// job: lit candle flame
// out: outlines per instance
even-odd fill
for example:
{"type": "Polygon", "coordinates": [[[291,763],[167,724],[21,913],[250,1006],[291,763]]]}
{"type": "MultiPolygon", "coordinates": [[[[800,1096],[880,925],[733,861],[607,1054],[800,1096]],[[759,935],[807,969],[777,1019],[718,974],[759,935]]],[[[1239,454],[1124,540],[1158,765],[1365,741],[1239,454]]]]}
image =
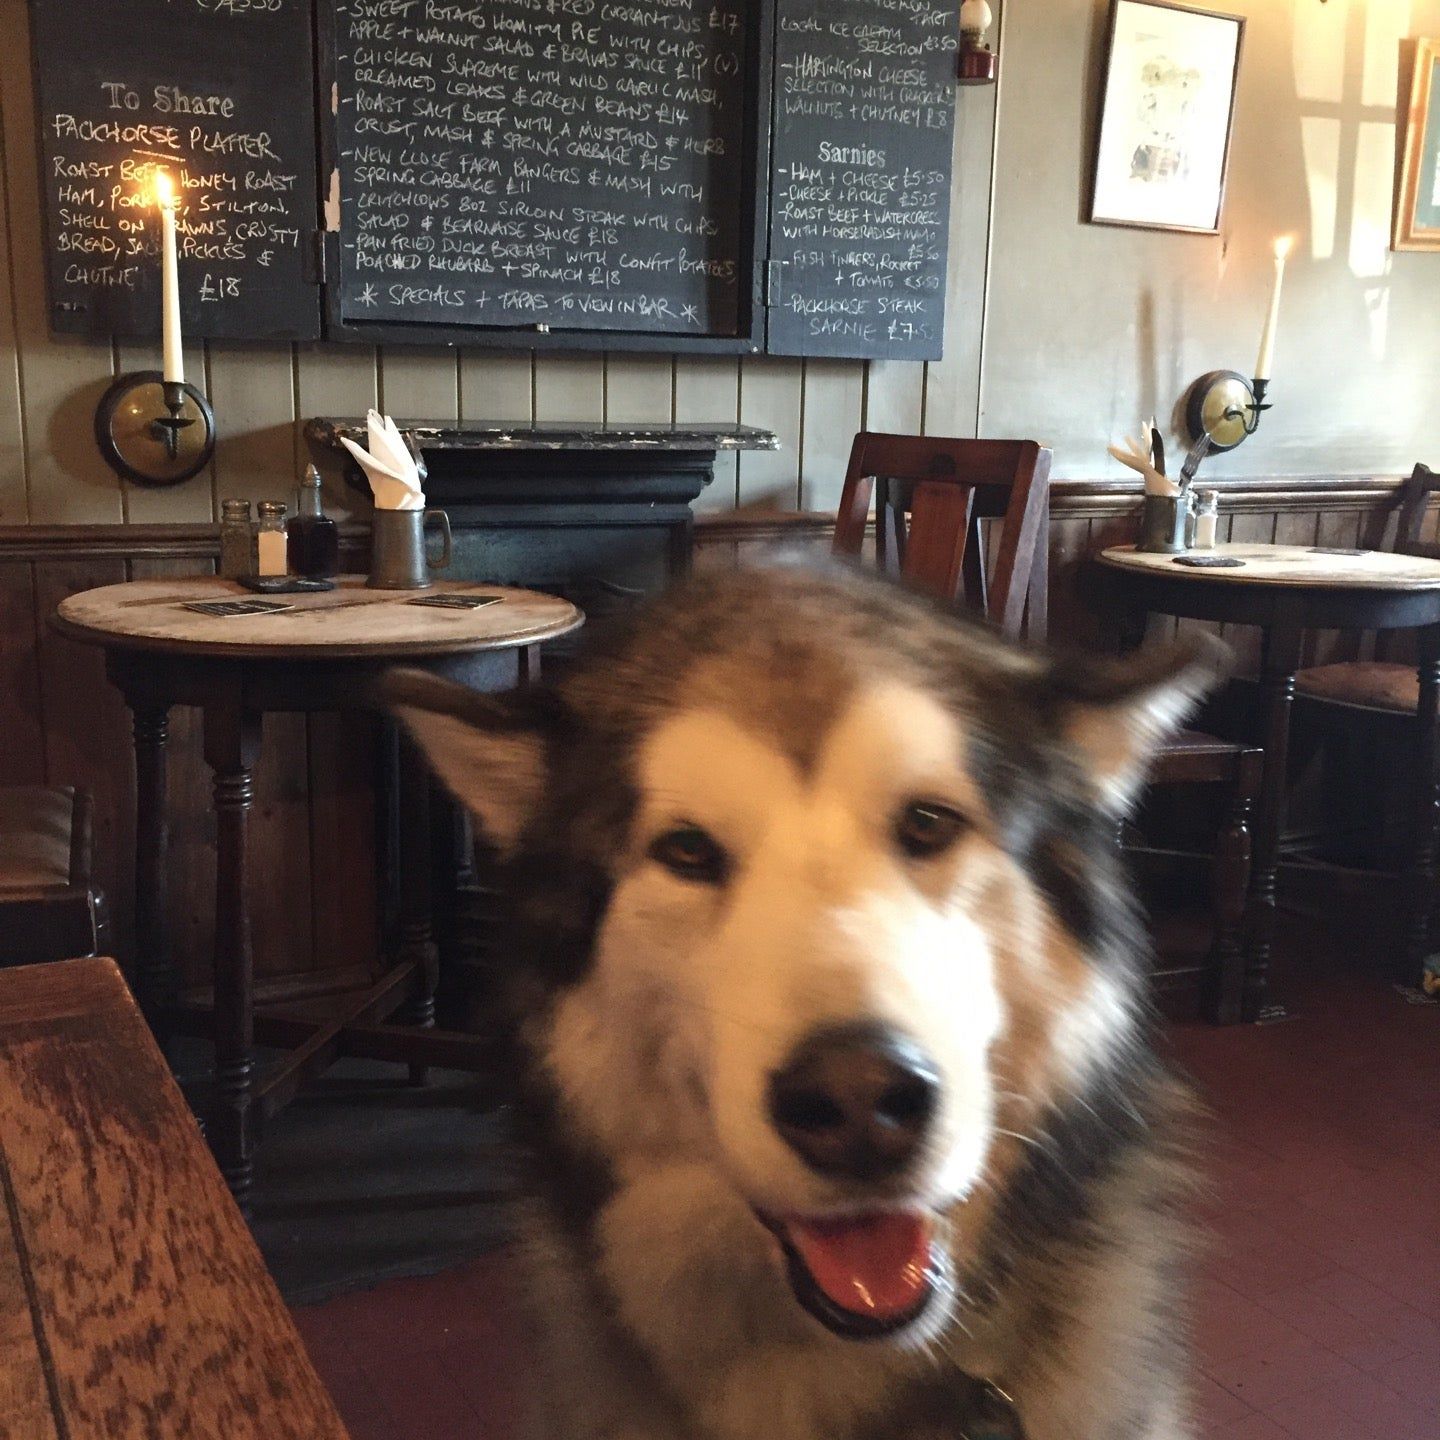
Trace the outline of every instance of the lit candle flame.
{"type": "Polygon", "coordinates": [[[154,176],[154,186],[157,204],[164,209],[173,209],[176,203],[176,197],[173,181],[168,171],[161,169],[156,169],[154,176]]]}
{"type": "Polygon", "coordinates": [[[1291,251],[1293,243],[1293,237],[1287,235],[1285,236],[1277,237],[1274,243],[1274,255],[1277,260],[1284,260],[1291,251]]]}

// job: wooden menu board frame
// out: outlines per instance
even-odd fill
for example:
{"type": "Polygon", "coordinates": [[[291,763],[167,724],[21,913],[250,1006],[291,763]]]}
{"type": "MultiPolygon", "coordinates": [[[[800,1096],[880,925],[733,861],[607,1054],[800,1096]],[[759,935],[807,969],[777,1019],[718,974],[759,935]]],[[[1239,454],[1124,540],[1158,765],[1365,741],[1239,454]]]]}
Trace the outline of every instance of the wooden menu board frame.
{"type": "MultiPolygon", "coordinates": [[[[283,6],[297,32],[284,57],[203,28],[209,0],[170,0],[189,37],[180,85],[232,87],[254,116],[269,117],[282,68],[287,108],[274,122],[287,136],[295,186],[283,234],[298,237],[285,271],[255,270],[255,287],[224,314],[194,272],[196,259],[181,255],[187,334],[196,338],[301,339],[542,351],[614,351],[929,359],[943,354],[945,259],[952,222],[954,105],[922,94],[953,64],[955,0],[931,0],[923,22],[895,20],[882,0],[728,0],[718,12],[727,25],[743,14],[745,43],[717,38],[702,5],[671,24],[633,32],[646,0],[620,0],[614,47],[598,34],[565,46],[543,100],[521,94],[523,76],[509,75],[502,143],[468,134],[458,141],[459,176],[401,180],[404,161],[378,141],[373,171],[356,187],[396,225],[369,228],[337,184],[341,143],[365,144],[360,108],[343,112],[345,76],[357,97],[404,105],[392,79],[363,75],[336,49],[353,32],[338,0],[269,0],[259,17],[283,6]],[[506,153],[562,154],[583,180],[552,172],[537,179],[533,215],[487,211],[454,262],[414,270],[423,287],[435,276],[477,276],[518,259],[495,247],[558,245],[559,260],[517,279],[513,295],[464,295],[452,321],[436,295],[381,296],[378,319],[358,318],[360,277],[403,276],[427,226],[410,218],[483,189],[470,180],[481,159],[511,179],[524,180],[526,167],[505,165],[506,153]],[[586,111],[597,127],[561,152],[526,148],[526,136],[558,130],[584,91],[639,98],[627,80],[647,81],[659,62],[668,115],[650,122],[605,105],[586,111]],[[571,192],[620,217],[614,233],[577,246],[569,233],[571,192]],[[924,132],[912,147],[904,132],[887,147],[853,133],[856,123],[904,127],[907,108],[924,132]],[[646,158],[678,146],[679,165],[652,192],[623,183],[623,176],[664,173],[646,158]],[[380,262],[346,270],[347,245],[363,234],[396,239],[366,242],[380,262]],[[833,225],[809,212],[830,201],[843,206],[833,225]],[[548,314],[573,323],[509,323],[512,316],[548,314]],[[581,265],[613,269],[605,289],[581,265]],[[843,143],[831,120],[853,132],[843,143]]],[[[148,247],[137,300],[115,292],[76,305],[56,287],[57,264],[86,237],[56,208],[66,201],[48,181],[45,117],[59,95],[85,121],[107,119],[103,107],[82,108],[63,37],[34,15],[61,0],[31,0],[50,322],[52,330],[119,339],[152,335],[159,329],[158,260],[148,247]]],[[[129,59],[134,16],[101,0],[64,0],[98,17],[88,33],[90,70],[110,55],[129,59]]],[[[605,15],[595,0],[558,0],[549,14],[605,15]]],[[[415,36],[455,63],[450,36],[415,36]]],[[[404,0],[370,0],[377,23],[404,0]]],[[[214,209],[200,189],[196,223],[214,209]]],[[[156,79],[137,61],[136,82],[156,79]]]]}
{"type": "Polygon", "coordinates": [[[496,325],[476,322],[455,325],[356,320],[345,313],[344,261],[339,211],[338,36],[334,0],[317,0],[317,69],[319,97],[319,165],[323,229],[325,334],[328,339],[365,343],[465,345],[484,349],[658,351],[667,353],[760,354],[766,350],[767,320],[765,273],[770,221],[770,192],[772,51],[777,0],[746,0],[747,31],[742,88],[744,99],[744,133],[739,196],[741,250],[736,333],[695,335],[665,330],[615,329],[587,326],[496,325]]]}

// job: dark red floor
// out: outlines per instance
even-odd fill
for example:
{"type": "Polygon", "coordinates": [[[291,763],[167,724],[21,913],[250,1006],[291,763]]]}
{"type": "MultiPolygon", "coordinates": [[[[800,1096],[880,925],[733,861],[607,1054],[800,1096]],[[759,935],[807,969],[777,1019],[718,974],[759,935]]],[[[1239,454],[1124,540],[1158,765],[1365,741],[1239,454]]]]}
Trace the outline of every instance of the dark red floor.
{"type": "MultiPolygon", "coordinates": [[[[1220,1121],[1206,1168],[1214,1184],[1203,1215],[1212,1237],[1197,1293],[1196,1401],[1202,1435],[1230,1440],[1440,1440],[1440,1007],[1409,1007],[1381,983],[1348,975],[1301,975],[1290,989],[1303,1002],[1296,1019],[1263,1028],[1174,1027],[1176,1056],[1196,1077],[1220,1121]]],[[[307,1343],[357,1440],[509,1440],[516,1395],[528,1381],[522,1347],[505,1333],[507,1268],[501,1255],[429,1279],[394,1282],[296,1312],[307,1343]]]]}

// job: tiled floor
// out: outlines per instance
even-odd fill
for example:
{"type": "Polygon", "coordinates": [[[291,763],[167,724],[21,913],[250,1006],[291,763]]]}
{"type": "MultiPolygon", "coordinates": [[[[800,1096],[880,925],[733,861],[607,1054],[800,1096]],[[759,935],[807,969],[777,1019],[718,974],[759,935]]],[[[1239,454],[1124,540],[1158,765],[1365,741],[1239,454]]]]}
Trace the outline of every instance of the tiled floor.
{"type": "MultiPolygon", "coordinates": [[[[1263,1028],[1176,1027],[1171,1033],[1177,1059],[1194,1074],[1219,1118],[1208,1167],[1213,1184],[1203,1215],[1212,1239],[1197,1294],[1196,1396],[1201,1435],[1218,1440],[1440,1440],[1440,1008],[1409,1007],[1381,983],[1343,975],[1309,974],[1290,987],[1302,1003],[1296,1019],[1263,1028]]],[[[524,1347],[506,1331],[508,1271],[501,1255],[425,1280],[399,1281],[296,1312],[302,1331],[357,1440],[510,1440],[517,1391],[526,1383],[524,1347]]]]}

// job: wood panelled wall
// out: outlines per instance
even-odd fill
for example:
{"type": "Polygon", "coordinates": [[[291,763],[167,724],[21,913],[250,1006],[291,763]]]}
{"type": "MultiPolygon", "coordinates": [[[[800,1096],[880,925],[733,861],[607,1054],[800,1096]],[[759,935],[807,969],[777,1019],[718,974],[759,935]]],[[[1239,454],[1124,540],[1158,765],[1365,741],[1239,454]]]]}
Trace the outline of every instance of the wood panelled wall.
{"type": "MultiPolygon", "coordinates": [[[[105,677],[100,653],[54,634],[47,620],[65,594],[125,579],[211,572],[217,542],[214,526],[0,527],[0,784],[57,783],[85,785],[96,797],[97,874],[112,900],[121,957],[130,956],[133,866],[133,765],[128,714],[105,677]]],[[[375,860],[375,724],[364,716],[267,716],[253,824],[256,888],[255,948],[258,975],[273,993],[293,994],[353,985],[374,972],[379,952],[375,860]]],[[[1224,494],[1226,532],[1233,539],[1348,545],[1384,543],[1396,478],[1315,480],[1232,485],[1224,494]]],[[[186,985],[205,986],[213,931],[213,833],[209,777],[201,755],[198,715],[177,709],[171,724],[171,929],[186,985]]],[[[1085,558],[1101,547],[1134,538],[1136,498],[1120,484],[1063,482],[1054,489],[1051,526],[1052,636],[1057,643],[1092,649],[1106,647],[1105,625],[1084,606],[1080,593],[1085,558]]],[[[832,519],[826,514],[710,515],[698,526],[696,567],[728,566],[773,544],[827,546],[832,519]]],[[[1367,653],[1373,641],[1358,635],[1324,634],[1311,637],[1312,663],[1367,653]]],[[[1253,632],[1232,629],[1226,637],[1252,669],[1259,643],[1253,632]]]]}

